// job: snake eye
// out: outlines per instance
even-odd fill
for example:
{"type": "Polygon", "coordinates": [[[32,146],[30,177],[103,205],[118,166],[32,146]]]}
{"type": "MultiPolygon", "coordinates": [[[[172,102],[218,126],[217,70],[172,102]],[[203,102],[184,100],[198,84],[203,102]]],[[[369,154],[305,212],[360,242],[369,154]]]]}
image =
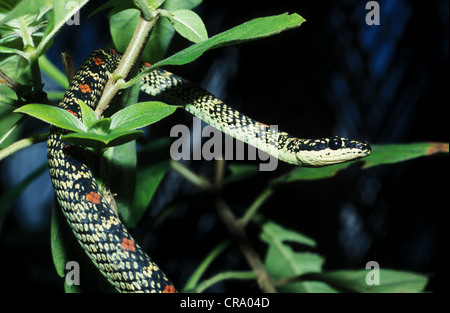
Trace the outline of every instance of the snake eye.
{"type": "Polygon", "coordinates": [[[329,148],[333,150],[337,150],[337,149],[341,148],[342,144],[342,140],[336,137],[335,137],[331,139],[330,140],[328,144],[329,148]]]}

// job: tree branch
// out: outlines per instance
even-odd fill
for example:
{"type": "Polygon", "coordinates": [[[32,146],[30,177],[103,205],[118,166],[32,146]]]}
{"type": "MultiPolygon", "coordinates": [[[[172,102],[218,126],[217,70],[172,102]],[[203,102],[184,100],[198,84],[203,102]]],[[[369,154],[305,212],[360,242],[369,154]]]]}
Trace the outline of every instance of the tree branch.
{"type": "Polygon", "coordinates": [[[253,271],[256,275],[259,286],[263,292],[272,293],[276,292],[272,279],[266,270],[265,267],[256,251],[253,248],[244,230],[244,227],[235,218],[227,204],[220,198],[215,201],[216,210],[218,214],[224,222],[228,229],[231,237],[238,245],[240,249],[253,271]]]}

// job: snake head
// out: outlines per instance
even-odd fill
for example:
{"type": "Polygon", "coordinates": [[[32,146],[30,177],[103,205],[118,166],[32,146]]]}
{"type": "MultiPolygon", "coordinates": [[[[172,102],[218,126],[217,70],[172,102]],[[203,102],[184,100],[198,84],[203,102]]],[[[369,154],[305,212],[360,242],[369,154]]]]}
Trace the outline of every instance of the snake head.
{"type": "Polygon", "coordinates": [[[318,167],[336,164],[356,160],[367,156],[371,153],[371,148],[367,141],[352,140],[342,137],[335,136],[335,137],[306,140],[302,142],[296,155],[298,162],[300,162],[302,166],[309,167],[318,167]]]}

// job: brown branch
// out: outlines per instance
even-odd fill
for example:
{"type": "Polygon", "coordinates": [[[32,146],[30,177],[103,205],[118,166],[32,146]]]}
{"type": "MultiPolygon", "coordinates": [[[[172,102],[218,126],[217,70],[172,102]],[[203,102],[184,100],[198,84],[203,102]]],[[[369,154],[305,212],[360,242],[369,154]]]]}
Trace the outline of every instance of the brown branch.
{"type": "Polygon", "coordinates": [[[216,210],[218,214],[224,222],[229,231],[231,237],[236,242],[251,268],[257,276],[257,279],[259,286],[263,292],[270,293],[277,293],[272,279],[265,268],[265,267],[259,256],[252,246],[246,234],[242,225],[236,219],[228,206],[223,199],[219,198],[215,202],[216,210]]]}
{"type": "Polygon", "coordinates": [[[62,52],[61,55],[62,61],[66,76],[68,80],[69,84],[70,84],[73,78],[76,71],[75,64],[72,56],[67,52],[62,52]]]}

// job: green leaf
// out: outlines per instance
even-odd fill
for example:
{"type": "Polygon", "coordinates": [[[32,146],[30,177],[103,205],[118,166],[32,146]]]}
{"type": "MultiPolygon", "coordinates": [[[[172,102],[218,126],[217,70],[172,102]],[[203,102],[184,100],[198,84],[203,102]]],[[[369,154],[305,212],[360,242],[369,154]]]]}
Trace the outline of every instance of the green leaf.
{"type": "Polygon", "coordinates": [[[59,209],[59,205],[57,203],[55,198],[52,208],[51,229],[51,241],[50,239],[52,256],[53,261],[56,271],[60,277],[64,277],[65,273],[65,265],[68,260],[66,257],[65,247],[64,247],[60,225],[65,222],[59,209]]]}
{"type": "Polygon", "coordinates": [[[297,14],[289,14],[285,13],[280,15],[267,17],[257,18],[214,36],[206,40],[193,45],[181,51],[170,57],[155,64],[154,66],[157,67],[165,65],[181,65],[191,62],[208,50],[258,39],[274,35],[289,29],[300,26],[305,20],[297,14]]]}
{"type": "Polygon", "coordinates": [[[90,128],[98,119],[93,109],[83,102],[82,100],[78,99],[78,102],[80,106],[81,112],[81,114],[83,122],[87,128],[90,128]]]}
{"type": "Polygon", "coordinates": [[[371,155],[365,159],[365,163],[364,168],[368,168],[380,165],[397,163],[421,157],[425,157],[440,154],[449,154],[449,143],[437,142],[425,142],[421,143],[395,144],[373,145],[371,155]]]}
{"type": "Polygon", "coordinates": [[[0,67],[3,72],[8,76],[12,78],[23,85],[17,92],[19,96],[25,95],[27,92],[31,91],[31,87],[27,85],[30,80],[30,73],[28,65],[29,65],[28,60],[25,59],[25,52],[23,55],[11,54],[0,54],[0,67]]]}
{"type": "Polygon", "coordinates": [[[370,270],[341,270],[319,273],[315,273],[311,275],[306,275],[305,279],[310,278],[324,282],[331,286],[343,291],[352,292],[388,293],[410,293],[423,292],[428,282],[428,276],[411,272],[402,271],[380,268],[379,271],[380,278],[379,285],[370,285],[366,283],[366,278],[369,273],[370,275],[370,270]]]}
{"type": "Polygon", "coordinates": [[[11,89],[5,85],[4,84],[0,84],[0,105],[4,105],[4,104],[8,105],[12,105],[18,99],[16,93],[11,89]]]}
{"type": "Polygon", "coordinates": [[[130,221],[129,221],[133,203],[133,197],[135,192],[137,159],[136,152],[136,142],[131,141],[122,145],[111,147],[104,154],[104,158],[105,158],[103,175],[104,181],[110,190],[118,194],[114,198],[117,208],[117,210],[124,224],[128,227],[132,227],[130,221]]]}
{"type": "Polygon", "coordinates": [[[5,54],[16,54],[22,56],[23,58],[28,60],[28,55],[24,52],[20,50],[12,48],[9,48],[4,46],[0,46],[0,53],[5,54]]]}
{"type": "Polygon", "coordinates": [[[351,162],[345,163],[319,168],[296,167],[291,171],[273,180],[272,183],[285,183],[306,180],[312,180],[321,179],[334,176],[339,171],[353,165],[359,166],[366,169],[375,166],[397,163],[420,157],[430,156],[442,153],[447,155],[449,152],[449,143],[431,143],[394,144],[386,145],[373,145],[371,154],[367,157],[363,159],[351,162]]]}
{"type": "Polygon", "coordinates": [[[0,22],[0,26],[1,26],[12,20],[29,15],[31,16],[36,15],[36,13],[42,10],[50,8],[52,4],[52,0],[35,0],[31,1],[23,0],[21,1],[16,1],[14,8],[9,11],[3,18],[0,22]]]}
{"type": "Polygon", "coordinates": [[[146,210],[165,174],[170,167],[170,157],[168,153],[170,142],[167,137],[159,140],[153,141],[140,150],[138,154],[137,162],[138,169],[136,179],[136,188],[133,200],[132,210],[127,220],[130,227],[135,227],[142,217],[146,210]]]}
{"type": "Polygon", "coordinates": [[[151,67],[139,74],[133,81],[137,80],[146,75],[156,68],[168,65],[182,65],[193,61],[205,52],[209,50],[234,44],[241,43],[266,37],[274,35],[286,30],[300,26],[305,20],[297,14],[291,14],[285,13],[280,15],[257,18],[214,36],[204,41],[195,44],[163,60],[156,63],[151,67]]]}
{"type": "MultiPolygon", "coordinates": [[[[175,30],[171,23],[168,19],[161,18],[157,20],[157,21],[153,29],[148,43],[142,55],[142,59],[151,63],[159,61],[165,57],[169,44],[171,41],[175,32],[175,30]]],[[[193,9],[199,5],[203,0],[166,0],[163,4],[163,8],[167,10],[188,9],[188,10],[193,9]]]]}
{"type": "Polygon", "coordinates": [[[177,107],[160,102],[154,101],[142,102],[127,107],[115,113],[111,118],[111,127],[112,133],[127,131],[143,127],[152,124],[173,113],[177,107]]]}
{"type": "Polygon", "coordinates": [[[97,150],[102,150],[108,147],[118,146],[128,142],[134,140],[142,135],[144,133],[141,131],[124,131],[122,132],[118,132],[106,134],[84,133],[72,133],[64,135],[63,139],[78,145],[86,146],[91,147],[97,150]]]}
{"type": "MultiPolygon", "coordinates": [[[[138,20],[140,14],[138,10],[128,8],[126,3],[121,0],[116,2],[123,3],[124,8],[114,10],[119,7],[116,6],[111,12],[110,25],[110,32],[115,47],[120,51],[125,51],[130,41],[138,20]]],[[[153,29],[147,45],[146,45],[142,54],[142,60],[152,63],[160,60],[164,57],[170,42],[173,36],[175,31],[169,20],[161,18],[157,20],[157,21],[153,29]]],[[[168,0],[163,3],[163,8],[167,10],[188,9],[192,9],[202,2],[199,0],[168,0]]]]}
{"type": "Polygon", "coordinates": [[[160,7],[165,1],[166,0],[147,0],[147,3],[149,7],[153,10],[154,10],[160,7]]]}
{"type": "MultiPolygon", "coordinates": [[[[265,265],[269,273],[273,278],[278,279],[293,277],[307,273],[316,272],[320,272],[325,259],[317,254],[308,252],[296,252],[288,242],[306,245],[313,247],[316,245],[314,240],[294,231],[287,229],[273,222],[268,222],[262,226],[262,232],[259,237],[269,245],[265,260],[265,265]]],[[[295,282],[293,283],[284,285],[277,288],[280,292],[310,292],[320,290],[329,289],[325,284],[314,282],[295,282]]]]}
{"type": "Polygon", "coordinates": [[[167,10],[186,9],[190,10],[193,9],[199,5],[204,1],[202,0],[166,0],[163,4],[163,8],[167,10]]]}
{"type": "MultiPolygon", "coordinates": [[[[66,25],[66,22],[75,14],[79,13],[79,11],[89,0],[53,0],[53,16],[52,20],[43,37],[37,48],[37,54],[40,55],[44,53],[47,47],[47,46],[61,28],[66,25]]],[[[28,1],[33,3],[36,1],[28,1]]]]}
{"type": "Polygon", "coordinates": [[[110,17],[110,31],[113,42],[115,47],[120,51],[125,52],[130,41],[135,28],[136,28],[138,19],[140,14],[138,10],[134,9],[128,9],[119,12],[110,17]]]}
{"type": "MultiPolygon", "coordinates": [[[[130,226],[129,218],[132,207],[135,190],[137,168],[136,141],[131,141],[124,144],[109,148],[104,154],[104,158],[103,167],[104,169],[102,177],[110,190],[117,194],[114,198],[119,215],[126,226],[130,226]]],[[[123,91],[118,99],[114,103],[109,105],[119,108],[123,108],[137,103],[140,91],[139,84],[133,86],[123,91]]]]}
{"type": "Polygon", "coordinates": [[[86,131],[85,125],[77,118],[73,115],[67,111],[60,108],[42,104],[34,103],[22,106],[13,112],[27,114],[43,121],[61,128],[66,129],[77,132],[82,132],[86,131]]]}
{"type": "Polygon", "coordinates": [[[191,10],[181,9],[171,11],[165,16],[169,18],[175,29],[180,35],[193,42],[196,43],[206,40],[208,37],[207,31],[204,24],[202,20],[196,13],[191,10]]]}
{"type": "Polygon", "coordinates": [[[294,242],[312,247],[316,247],[316,242],[312,239],[306,236],[291,230],[289,230],[273,222],[270,221],[263,224],[261,238],[269,244],[271,240],[286,241],[294,242]]]}
{"type": "Polygon", "coordinates": [[[106,135],[109,133],[110,129],[111,122],[111,118],[103,118],[94,122],[88,129],[88,133],[92,133],[100,135],[106,135]]]}

